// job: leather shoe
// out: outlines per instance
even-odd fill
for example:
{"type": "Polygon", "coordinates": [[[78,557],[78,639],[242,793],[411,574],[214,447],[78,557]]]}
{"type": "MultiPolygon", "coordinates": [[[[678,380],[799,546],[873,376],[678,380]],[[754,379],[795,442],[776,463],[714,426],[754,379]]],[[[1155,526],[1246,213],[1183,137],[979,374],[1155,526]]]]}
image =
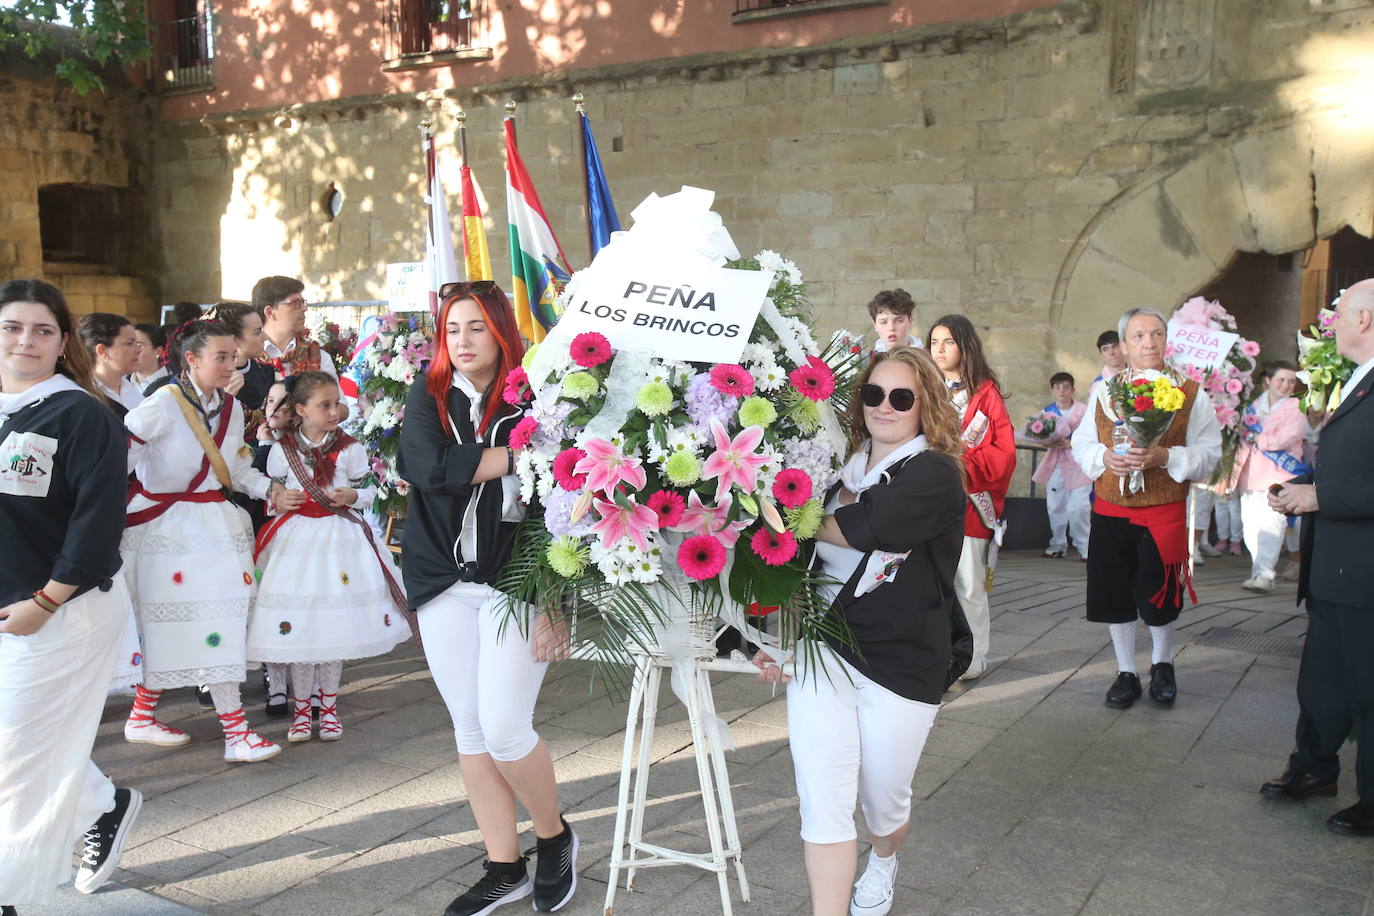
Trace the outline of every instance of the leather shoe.
{"type": "Polygon", "coordinates": [[[1328,820],[1328,828],[1334,833],[1348,836],[1365,837],[1374,837],[1374,803],[1360,802],[1331,816],[1328,820]]]}
{"type": "Polygon", "coordinates": [[[1151,666],[1150,676],[1149,695],[1154,704],[1164,707],[1172,707],[1176,699],[1177,688],[1173,663],[1158,663],[1151,666]]]}
{"type": "Polygon", "coordinates": [[[1334,797],[1337,793],[1337,785],[1335,781],[1325,780],[1289,766],[1281,777],[1265,782],[1260,791],[1264,797],[1275,800],[1298,801],[1313,797],[1334,797]]]}
{"type": "Polygon", "coordinates": [[[1130,672],[1119,672],[1116,681],[1107,693],[1105,703],[1107,707],[1119,709],[1129,709],[1142,695],[1142,687],[1137,674],[1130,672]]]}

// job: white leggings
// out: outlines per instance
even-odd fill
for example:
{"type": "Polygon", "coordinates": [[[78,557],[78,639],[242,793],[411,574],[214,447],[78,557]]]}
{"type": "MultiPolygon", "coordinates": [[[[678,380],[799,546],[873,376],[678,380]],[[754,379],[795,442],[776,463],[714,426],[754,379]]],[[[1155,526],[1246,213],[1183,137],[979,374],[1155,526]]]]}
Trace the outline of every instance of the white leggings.
{"type": "Polygon", "coordinates": [[[825,653],[825,670],[794,679],[788,683],[787,709],[790,744],[800,805],[803,841],[816,844],[832,844],[857,839],[854,816],[856,795],[861,804],[868,830],[872,836],[888,836],[902,827],[910,818],[912,781],[928,734],[940,707],[907,699],[869,680],[833,653],[825,653]]]}
{"type": "Polygon", "coordinates": [[[458,752],[465,755],[488,754],[497,761],[512,762],[527,756],[540,740],[532,725],[534,708],[547,664],[534,661],[532,644],[506,612],[506,597],[488,585],[458,582],[419,609],[418,620],[428,665],[453,721],[458,752]]]}

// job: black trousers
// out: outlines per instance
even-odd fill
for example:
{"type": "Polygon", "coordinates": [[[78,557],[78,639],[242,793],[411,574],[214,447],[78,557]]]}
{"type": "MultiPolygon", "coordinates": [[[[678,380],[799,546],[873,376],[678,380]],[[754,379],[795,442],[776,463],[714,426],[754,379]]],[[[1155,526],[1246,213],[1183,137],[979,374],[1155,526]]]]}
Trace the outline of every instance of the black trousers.
{"type": "Polygon", "coordinates": [[[1148,528],[1131,524],[1128,520],[1093,512],[1087,568],[1086,617],[1089,621],[1103,623],[1133,623],[1138,618],[1150,626],[1163,626],[1177,620],[1182,606],[1182,593],[1168,595],[1162,608],[1154,606],[1150,600],[1164,584],[1165,569],[1157,547],[1148,528]]]}
{"type": "Polygon", "coordinates": [[[1338,752],[1355,727],[1361,739],[1356,760],[1356,783],[1360,801],[1374,804],[1374,751],[1364,745],[1374,738],[1374,620],[1374,611],[1308,598],[1307,605],[1309,623],[1296,690],[1300,709],[1296,732],[1297,747],[1290,759],[1291,766],[1323,779],[1336,780],[1339,772],[1338,752]]]}

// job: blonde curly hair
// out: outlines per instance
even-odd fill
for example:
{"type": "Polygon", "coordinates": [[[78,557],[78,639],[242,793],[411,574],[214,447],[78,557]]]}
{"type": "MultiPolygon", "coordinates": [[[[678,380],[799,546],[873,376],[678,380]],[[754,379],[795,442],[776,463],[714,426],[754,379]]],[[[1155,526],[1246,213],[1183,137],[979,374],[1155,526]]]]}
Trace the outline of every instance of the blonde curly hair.
{"type": "Polygon", "coordinates": [[[861,400],[858,396],[858,387],[868,383],[876,366],[885,361],[897,361],[910,368],[916,379],[916,392],[921,416],[918,431],[926,436],[930,449],[948,456],[962,468],[961,456],[963,451],[960,418],[952,402],[943,376],[931,357],[925,350],[906,346],[877,354],[855,382],[845,417],[851,453],[860,447],[868,437],[861,400]]]}

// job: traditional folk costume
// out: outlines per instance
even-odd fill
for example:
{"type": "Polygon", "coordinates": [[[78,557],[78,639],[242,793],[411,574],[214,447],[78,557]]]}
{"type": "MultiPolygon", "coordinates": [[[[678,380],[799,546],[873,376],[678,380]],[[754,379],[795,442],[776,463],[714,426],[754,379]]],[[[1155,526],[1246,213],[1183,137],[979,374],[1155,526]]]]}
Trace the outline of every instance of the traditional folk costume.
{"type": "Polygon", "coordinates": [[[247,638],[248,659],[289,664],[297,695],[292,698],[294,718],[287,740],[302,741],[311,738],[311,707],[308,688],[318,678],[321,694],[320,739],[333,740],[343,735],[337,714],[337,695],[343,660],[371,657],[386,653],[410,636],[404,615],[406,603],[390,553],[378,545],[363,515],[376,496],[376,487],[367,485],[370,475],[369,459],[362,445],[343,432],[331,431],[321,443],[312,443],[299,432],[287,432],[267,456],[267,474],[287,488],[304,490],[310,498],[304,505],[268,522],[258,536],[256,559],[262,575],[247,638]],[[337,485],[355,488],[359,496],[351,508],[328,506],[324,491],[337,485]]]}
{"type": "Polygon", "coordinates": [[[1239,495],[1245,544],[1252,557],[1252,570],[1245,586],[1260,591],[1272,590],[1275,577],[1275,568],[1282,550],[1288,525],[1286,516],[1271,509],[1268,504],[1268,489],[1272,484],[1285,482],[1301,475],[1311,473],[1311,468],[1303,460],[1303,447],[1310,428],[1296,398],[1287,397],[1274,404],[1266,391],[1247,407],[1242,422],[1245,432],[1236,452],[1230,485],[1239,495]]]}
{"type": "MultiPolygon", "coordinates": [[[[1050,541],[1045,552],[1047,556],[1063,556],[1068,550],[1070,536],[1081,558],[1087,560],[1091,515],[1091,495],[1093,481],[1086,476],[1074,461],[1069,448],[1047,448],[1045,456],[1032,476],[1033,482],[1046,488],[1046,506],[1050,528],[1050,541]]],[[[1051,441],[1068,441],[1085,416],[1087,407],[1083,402],[1075,401],[1066,413],[1054,402],[1044,407],[1044,411],[1061,417],[1051,441]]]]}
{"type": "Polygon", "coordinates": [[[1083,472],[1096,482],[1087,576],[1086,607],[1088,621],[1109,624],[1118,664],[1118,684],[1112,688],[1131,694],[1130,699],[1115,703],[1109,691],[1108,704],[1125,709],[1141,694],[1135,663],[1135,631],[1137,617],[1150,627],[1153,641],[1152,698],[1165,706],[1173,702],[1172,629],[1182,607],[1184,590],[1192,593],[1188,559],[1190,544],[1187,499],[1190,482],[1208,479],[1221,455],[1221,434],[1211,402],[1193,381],[1182,385],[1186,400],[1158,444],[1168,449],[1167,466],[1143,471],[1144,489],[1130,493],[1128,479],[1107,472],[1103,457],[1112,442],[1112,429],[1117,420],[1106,385],[1095,385],[1089,403],[1089,416],[1072,434],[1073,455],[1083,472]]]}
{"type": "Polygon", "coordinates": [[[0,554],[0,608],[27,598],[52,579],[78,588],[37,633],[27,636],[0,635],[0,900],[9,905],[52,903],[58,885],[70,878],[73,843],[103,814],[115,808],[114,786],[89,762],[130,600],[119,570],[127,448],[124,433],[109,410],[68,378],[59,374],[18,394],[0,394],[0,554]]]}
{"type": "Polygon", "coordinates": [[[118,416],[122,417],[141,403],[144,398],[142,391],[134,384],[126,379],[121,377],[118,391],[112,389],[97,379],[94,380],[97,387],[110,401],[115,408],[118,416]]]}
{"type": "Polygon", "coordinates": [[[1015,468],[1015,448],[1014,433],[1002,396],[995,384],[989,379],[971,394],[958,382],[947,382],[955,408],[962,414],[964,451],[963,455],[968,495],[965,517],[964,543],[955,580],[955,589],[973,636],[973,654],[966,677],[977,677],[985,670],[990,641],[990,607],[988,595],[997,554],[1006,528],[1003,518],[1006,496],[1015,468]]]}
{"type": "Polygon", "coordinates": [[[144,641],[144,680],[125,728],[125,739],[170,747],[186,743],[188,736],[155,720],[155,705],[163,688],[208,684],[225,733],[227,761],[263,760],[281,750],[247,728],[238,688],[245,675],[245,631],[254,589],[253,538],[247,514],[225,498],[229,487],[264,500],[271,482],[251,466],[251,453],[243,441],[242,408],[234,398],[220,391],[204,392],[187,379],[160,389],[126,417],[135,480],[131,486],[122,551],[144,641]]]}

